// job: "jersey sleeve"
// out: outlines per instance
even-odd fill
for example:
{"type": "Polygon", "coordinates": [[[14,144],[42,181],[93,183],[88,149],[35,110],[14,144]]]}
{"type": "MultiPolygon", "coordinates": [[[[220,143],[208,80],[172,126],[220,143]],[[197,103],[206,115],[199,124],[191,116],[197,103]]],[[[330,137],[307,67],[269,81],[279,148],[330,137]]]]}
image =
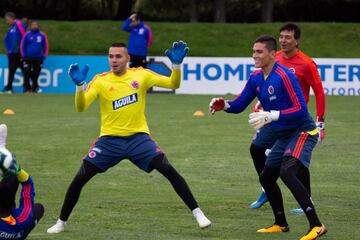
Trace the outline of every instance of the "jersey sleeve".
{"type": "Polygon", "coordinates": [[[282,86],[287,94],[292,103],[292,106],[286,109],[284,109],[280,111],[279,120],[283,119],[290,120],[294,119],[299,117],[307,112],[307,108],[306,105],[300,85],[297,79],[294,75],[290,76],[285,74],[281,74],[282,84],[282,86]]]}
{"type": "Polygon", "coordinates": [[[22,57],[25,58],[27,57],[27,50],[26,52],[27,44],[27,39],[28,39],[27,37],[29,33],[26,33],[24,37],[22,39],[20,45],[20,52],[22,57]]]}
{"type": "Polygon", "coordinates": [[[21,193],[20,196],[20,204],[19,208],[15,209],[17,215],[16,219],[18,224],[25,224],[25,225],[30,223],[32,218],[32,211],[34,203],[34,199],[35,193],[33,181],[31,177],[29,177],[27,181],[21,183],[22,187],[21,193]]]}
{"type": "Polygon", "coordinates": [[[239,113],[245,110],[247,106],[251,103],[256,96],[256,92],[254,87],[252,85],[252,77],[250,77],[242,91],[242,92],[233,99],[228,102],[230,106],[226,111],[226,112],[231,113],[239,113]]]}
{"type": "Polygon", "coordinates": [[[4,43],[6,50],[7,55],[11,50],[10,36],[8,35],[10,34],[9,31],[8,31],[5,36],[4,41],[4,43]]]}
{"type": "Polygon", "coordinates": [[[77,112],[82,112],[86,110],[93,102],[97,97],[98,95],[98,90],[96,85],[96,81],[97,77],[96,75],[91,82],[88,85],[85,91],[82,89],[81,88],[80,90],[78,86],[77,89],[75,97],[75,107],[77,112]]]}
{"type": "Polygon", "coordinates": [[[44,33],[42,33],[44,40],[42,43],[43,53],[43,58],[45,59],[48,54],[49,49],[49,45],[47,35],[44,33]]]}
{"type": "Polygon", "coordinates": [[[151,48],[150,47],[152,44],[153,38],[152,34],[152,30],[149,26],[145,24],[144,26],[147,30],[147,48],[151,48]]]}
{"type": "Polygon", "coordinates": [[[146,69],[144,69],[147,78],[148,88],[155,86],[170,89],[176,89],[180,87],[181,77],[181,70],[179,69],[173,69],[171,73],[170,77],[167,77],[156,73],[150,70],[146,69]]]}
{"type": "Polygon", "coordinates": [[[18,20],[16,20],[16,25],[18,29],[19,30],[22,37],[25,35],[26,31],[26,25],[20,21],[18,20]]]}
{"type": "Polygon", "coordinates": [[[122,26],[122,30],[128,32],[132,31],[131,30],[131,25],[130,27],[131,19],[129,18],[127,18],[122,26]]]}
{"type": "Polygon", "coordinates": [[[309,79],[309,83],[314,92],[316,100],[316,105],[317,121],[324,121],[325,109],[325,95],[322,83],[320,76],[318,72],[316,63],[313,60],[309,65],[309,74],[308,72],[309,79]]]}

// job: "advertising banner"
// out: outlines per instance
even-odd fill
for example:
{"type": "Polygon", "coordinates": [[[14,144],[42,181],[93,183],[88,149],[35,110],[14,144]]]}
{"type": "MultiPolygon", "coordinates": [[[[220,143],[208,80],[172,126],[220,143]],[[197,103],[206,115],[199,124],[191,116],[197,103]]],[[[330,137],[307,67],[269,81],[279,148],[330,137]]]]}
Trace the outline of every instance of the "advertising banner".
{"type": "MultiPolygon", "coordinates": [[[[186,57],[182,65],[182,80],[181,87],[174,92],[180,94],[212,94],[221,95],[229,93],[234,94],[238,94],[244,86],[252,71],[255,69],[252,58],[216,57],[186,57]]],[[[67,73],[69,65],[73,63],[78,63],[81,67],[87,64],[91,65],[87,81],[89,82],[94,75],[103,72],[109,71],[109,67],[107,61],[107,56],[48,56],[45,61],[39,79],[39,85],[44,93],[74,93],[75,89],[73,84],[69,79],[67,73]]],[[[360,96],[360,58],[351,59],[333,58],[315,58],[320,76],[323,82],[324,90],[326,95],[333,95],[360,96]]],[[[149,57],[149,61],[148,68],[163,75],[169,75],[171,72],[171,63],[167,57],[149,57]]],[[[0,87],[2,88],[7,83],[8,69],[7,57],[4,55],[0,55],[0,87]]],[[[16,73],[13,85],[16,92],[22,92],[23,77],[19,68],[16,73]]],[[[166,90],[154,87],[154,91],[164,91],[166,90]]]]}

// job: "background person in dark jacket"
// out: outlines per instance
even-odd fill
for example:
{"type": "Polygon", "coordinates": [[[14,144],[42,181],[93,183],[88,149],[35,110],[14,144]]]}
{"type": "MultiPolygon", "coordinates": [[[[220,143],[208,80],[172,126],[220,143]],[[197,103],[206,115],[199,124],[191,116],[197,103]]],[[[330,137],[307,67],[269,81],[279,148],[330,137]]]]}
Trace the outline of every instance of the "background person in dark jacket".
{"type": "Polygon", "coordinates": [[[13,93],[12,82],[13,84],[14,77],[16,70],[20,67],[23,71],[20,52],[20,44],[22,39],[25,34],[26,28],[25,24],[18,20],[13,12],[7,12],[5,15],[5,20],[9,27],[4,39],[4,42],[8,58],[9,67],[8,82],[2,91],[4,93],[13,93]]]}
{"type": "Polygon", "coordinates": [[[150,27],[143,22],[142,17],[140,13],[134,13],[128,18],[127,18],[122,27],[122,30],[126,31],[130,33],[128,44],[128,49],[130,57],[130,67],[146,67],[146,61],[147,51],[150,46],[152,42],[152,31],[150,27]]]}
{"type": "Polygon", "coordinates": [[[22,40],[21,45],[21,54],[23,59],[24,75],[24,92],[33,92],[37,93],[41,91],[40,90],[38,84],[38,78],[41,70],[42,64],[48,53],[48,42],[47,37],[45,33],[40,31],[38,22],[36,20],[32,20],[30,27],[30,31],[27,32],[22,40]],[[32,81],[32,85],[30,87],[30,77],[32,81]]]}

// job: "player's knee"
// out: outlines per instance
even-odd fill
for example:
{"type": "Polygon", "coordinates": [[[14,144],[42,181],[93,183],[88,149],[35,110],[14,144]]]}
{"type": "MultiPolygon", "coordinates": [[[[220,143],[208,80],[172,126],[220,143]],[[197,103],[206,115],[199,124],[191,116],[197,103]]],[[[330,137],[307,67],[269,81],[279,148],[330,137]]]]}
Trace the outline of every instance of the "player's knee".
{"type": "Polygon", "coordinates": [[[258,146],[252,143],[250,146],[250,151],[251,155],[253,158],[258,156],[262,156],[265,155],[265,150],[267,149],[258,146]]]}
{"type": "Polygon", "coordinates": [[[161,154],[155,157],[154,158],[151,163],[151,168],[154,169],[155,169],[168,178],[172,176],[174,174],[176,174],[176,171],[172,166],[168,160],[165,154],[161,154]]]}
{"type": "Polygon", "coordinates": [[[259,176],[259,181],[262,186],[265,186],[270,183],[270,178],[271,180],[270,176],[265,172],[263,170],[259,176]]]}
{"type": "Polygon", "coordinates": [[[260,175],[259,179],[262,186],[271,185],[271,184],[275,184],[279,176],[279,169],[277,168],[272,168],[265,166],[263,170],[260,175]]]}
{"type": "Polygon", "coordinates": [[[44,206],[40,203],[35,203],[34,206],[34,215],[37,215],[35,216],[38,220],[41,219],[43,217],[45,210],[44,206]]]}
{"type": "Polygon", "coordinates": [[[295,167],[298,161],[298,159],[291,157],[285,157],[282,163],[280,170],[280,178],[285,182],[286,182],[296,175],[296,169],[295,167]]]}

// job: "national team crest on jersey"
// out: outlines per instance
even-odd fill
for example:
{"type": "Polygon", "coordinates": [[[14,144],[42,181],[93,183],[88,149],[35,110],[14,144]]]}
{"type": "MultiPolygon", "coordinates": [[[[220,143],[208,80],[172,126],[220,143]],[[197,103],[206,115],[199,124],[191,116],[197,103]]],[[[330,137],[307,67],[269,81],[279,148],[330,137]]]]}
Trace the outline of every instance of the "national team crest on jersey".
{"type": "Polygon", "coordinates": [[[41,44],[42,40],[41,36],[37,36],[36,42],[37,41],[39,44],[40,42],[41,44]]]}
{"type": "Polygon", "coordinates": [[[274,88],[271,84],[268,88],[268,92],[270,95],[274,94],[274,88]]]}
{"type": "Polygon", "coordinates": [[[289,69],[294,75],[296,71],[294,67],[290,67],[289,69]]]}
{"type": "Polygon", "coordinates": [[[92,151],[91,150],[88,154],[90,158],[95,158],[96,156],[96,152],[92,151]]]}
{"type": "Polygon", "coordinates": [[[130,95],[119,99],[112,102],[113,106],[113,110],[116,110],[120,108],[133,103],[138,102],[138,94],[136,93],[130,95]]]}
{"type": "Polygon", "coordinates": [[[137,81],[136,80],[132,81],[130,85],[131,85],[132,89],[136,90],[139,89],[140,85],[141,84],[137,81]]]}

